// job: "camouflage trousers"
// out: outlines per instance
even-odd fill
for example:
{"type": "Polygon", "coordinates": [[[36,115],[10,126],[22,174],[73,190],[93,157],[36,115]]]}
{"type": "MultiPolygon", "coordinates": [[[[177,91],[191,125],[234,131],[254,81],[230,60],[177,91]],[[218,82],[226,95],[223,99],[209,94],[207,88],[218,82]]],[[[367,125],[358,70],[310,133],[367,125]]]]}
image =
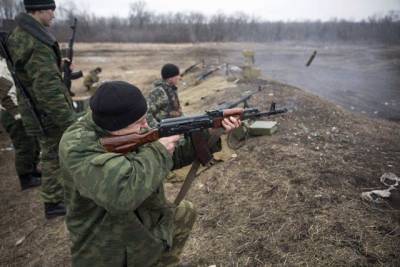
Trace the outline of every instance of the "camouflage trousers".
{"type": "Polygon", "coordinates": [[[174,220],[173,246],[169,251],[164,252],[158,262],[155,266],[160,267],[168,267],[177,266],[180,260],[180,256],[182,252],[186,242],[190,234],[196,219],[196,212],[192,203],[188,201],[182,201],[176,210],[174,220]]]}
{"type": "Polygon", "coordinates": [[[13,116],[9,112],[5,111],[1,111],[0,116],[1,123],[11,139],[15,150],[15,168],[18,176],[20,177],[31,173],[36,172],[36,168],[39,161],[39,155],[40,151],[38,142],[36,138],[32,136],[27,135],[24,128],[21,120],[15,120],[13,116]]]}
{"type": "Polygon", "coordinates": [[[44,203],[57,203],[64,200],[64,196],[63,189],[61,173],[59,162],[58,152],[59,148],[59,144],[62,134],[63,133],[56,133],[52,132],[54,133],[49,133],[45,136],[40,136],[39,141],[42,153],[41,157],[42,167],[42,176],[41,197],[44,203]]]}

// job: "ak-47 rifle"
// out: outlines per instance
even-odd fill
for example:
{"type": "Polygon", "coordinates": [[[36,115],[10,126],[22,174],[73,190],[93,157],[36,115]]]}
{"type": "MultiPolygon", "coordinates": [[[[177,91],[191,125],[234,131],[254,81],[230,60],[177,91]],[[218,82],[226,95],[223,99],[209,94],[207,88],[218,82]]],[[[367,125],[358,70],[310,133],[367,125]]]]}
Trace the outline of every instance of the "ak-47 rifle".
{"type": "Polygon", "coordinates": [[[182,134],[191,135],[192,139],[197,135],[201,134],[202,129],[216,128],[217,130],[204,145],[200,143],[196,145],[195,139],[193,145],[196,152],[196,157],[174,202],[176,206],[183,200],[190,188],[197,174],[200,164],[208,164],[212,158],[209,148],[213,147],[219,139],[222,132],[222,119],[233,116],[243,119],[255,118],[265,116],[269,116],[287,112],[287,109],[283,109],[277,110],[275,103],[272,103],[269,111],[265,112],[261,112],[257,109],[253,108],[247,109],[239,108],[215,110],[206,112],[206,114],[197,116],[173,118],[161,120],[157,128],[152,129],[143,134],[133,133],[120,136],[112,136],[101,138],[100,142],[108,152],[120,153],[124,154],[135,150],[141,145],[155,141],[162,137],[182,134]]]}
{"type": "Polygon", "coordinates": [[[250,107],[248,103],[249,99],[255,94],[258,92],[254,92],[252,93],[247,95],[233,102],[223,102],[218,105],[217,109],[222,109],[233,108],[237,106],[242,103],[244,108],[248,108],[250,107]]]}
{"type": "Polygon", "coordinates": [[[40,130],[41,134],[45,135],[46,133],[39,115],[34,102],[29,92],[25,87],[19,80],[16,74],[15,67],[13,61],[9,52],[6,44],[7,36],[7,32],[0,32],[0,55],[5,58],[8,68],[14,81],[14,84],[21,94],[23,100],[27,106],[29,111],[31,112],[32,117],[35,121],[35,125],[36,124],[40,130]]]}
{"type": "Polygon", "coordinates": [[[72,72],[71,70],[71,66],[73,59],[74,53],[73,48],[75,40],[76,31],[77,25],[77,20],[78,19],[74,18],[74,22],[72,26],[69,27],[72,29],[72,35],[69,41],[69,43],[66,56],[68,60],[65,60],[63,66],[63,80],[71,96],[74,96],[74,94],[71,90],[71,86],[72,82],[70,81],[81,78],[83,75],[82,71],[72,72]]]}
{"type": "Polygon", "coordinates": [[[164,119],[159,123],[158,127],[154,128],[143,134],[133,133],[125,135],[117,135],[101,138],[100,142],[108,152],[120,153],[124,154],[135,150],[141,145],[155,141],[163,137],[184,134],[190,134],[211,128],[222,128],[222,119],[232,116],[240,118],[242,120],[279,114],[287,112],[287,109],[276,109],[275,103],[272,103],[269,111],[261,112],[255,108],[246,108],[248,109],[238,108],[226,109],[207,111],[206,114],[202,115],[164,119]]]}
{"type": "Polygon", "coordinates": [[[183,77],[189,73],[190,72],[196,67],[203,62],[198,62],[194,64],[189,67],[182,72],[180,76],[183,77]]]}
{"type": "Polygon", "coordinates": [[[206,79],[209,76],[215,72],[221,69],[222,65],[220,66],[219,66],[202,74],[198,77],[197,78],[196,80],[198,81],[202,81],[206,79]]]}

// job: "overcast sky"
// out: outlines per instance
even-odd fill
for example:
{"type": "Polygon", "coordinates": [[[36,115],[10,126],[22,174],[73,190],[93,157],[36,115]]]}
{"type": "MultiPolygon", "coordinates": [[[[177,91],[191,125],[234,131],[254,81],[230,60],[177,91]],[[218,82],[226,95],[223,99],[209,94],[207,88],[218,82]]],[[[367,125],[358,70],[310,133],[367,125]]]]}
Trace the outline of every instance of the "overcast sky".
{"type": "MultiPolygon", "coordinates": [[[[197,11],[207,15],[214,14],[218,12],[222,12],[226,14],[231,14],[240,11],[267,20],[275,21],[278,20],[327,20],[334,18],[353,20],[361,20],[376,14],[381,15],[385,14],[391,10],[396,10],[400,11],[400,0],[145,0],[148,9],[157,13],[197,11]]],[[[81,8],[91,13],[102,16],[127,16],[130,4],[136,0],[55,0],[60,7],[71,2],[75,2],[77,7],[81,8]]]]}

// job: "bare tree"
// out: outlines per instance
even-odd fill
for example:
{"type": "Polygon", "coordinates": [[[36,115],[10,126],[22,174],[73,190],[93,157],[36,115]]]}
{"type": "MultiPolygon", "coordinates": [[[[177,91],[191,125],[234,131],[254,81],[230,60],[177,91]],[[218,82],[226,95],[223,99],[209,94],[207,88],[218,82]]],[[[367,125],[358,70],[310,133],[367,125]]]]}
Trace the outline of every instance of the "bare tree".
{"type": "Polygon", "coordinates": [[[20,12],[24,10],[23,6],[23,2],[20,0],[0,0],[0,19],[12,19],[20,12]]]}
{"type": "MultiPolygon", "coordinates": [[[[200,13],[195,12],[187,13],[180,12],[174,13],[162,13],[158,14],[148,10],[146,4],[143,0],[139,0],[131,4],[128,18],[114,17],[99,17],[78,9],[74,4],[64,5],[58,9],[58,19],[52,29],[59,40],[64,41],[68,40],[70,33],[69,26],[73,17],[78,17],[77,40],[89,42],[107,41],[126,42],[164,42],[168,43],[187,42],[197,42],[254,41],[258,42],[273,41],[293,41],[354,42],[363,41],[400,44],[400,12],[393,11],[382,17],[375,16],[364,21],[358,22],[333,19],[327,22],[315,21],[291,22],[268,22],[256,17],[250,17],[242,12],[231,15],[220,13],[208,17],[200,13]]],[[[1,0],[0,16],[11,16],[15,14],[12,4],[13,0],[1,0]]]]}
{"type": "Polygon", "coordinates": [[[145,2],[141,0],[140,0],[130,4],[129,18],[129,22],[131,26],[135,26],[139,28],[139,29],[143,29],[144,25],[150,21],[150,17],[151,15],[149,11],[147,11],[145,2]]]}

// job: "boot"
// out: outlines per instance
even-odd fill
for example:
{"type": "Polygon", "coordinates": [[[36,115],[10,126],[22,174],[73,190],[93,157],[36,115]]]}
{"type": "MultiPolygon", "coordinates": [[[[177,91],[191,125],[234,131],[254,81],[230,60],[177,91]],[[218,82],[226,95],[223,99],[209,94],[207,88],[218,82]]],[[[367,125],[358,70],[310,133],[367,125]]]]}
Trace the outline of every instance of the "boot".
{"type": "Polygon", "coordinates": [[[27,175],[23,175],[19,176],[21,187],[21,191],[27,190],[27,189],[40,186],[41,185],[41,181],[40,177],[33,176],[32,174],[25,174],[27,175]]]}
{"type": "Polygon", "coordinates": [[[64,216],[66,213],[66,209],[62,201],[57,203],[44,203],[45,205],[45,215],[46,219],[50,219],[54,218],[58,216],[64,216]]]}

